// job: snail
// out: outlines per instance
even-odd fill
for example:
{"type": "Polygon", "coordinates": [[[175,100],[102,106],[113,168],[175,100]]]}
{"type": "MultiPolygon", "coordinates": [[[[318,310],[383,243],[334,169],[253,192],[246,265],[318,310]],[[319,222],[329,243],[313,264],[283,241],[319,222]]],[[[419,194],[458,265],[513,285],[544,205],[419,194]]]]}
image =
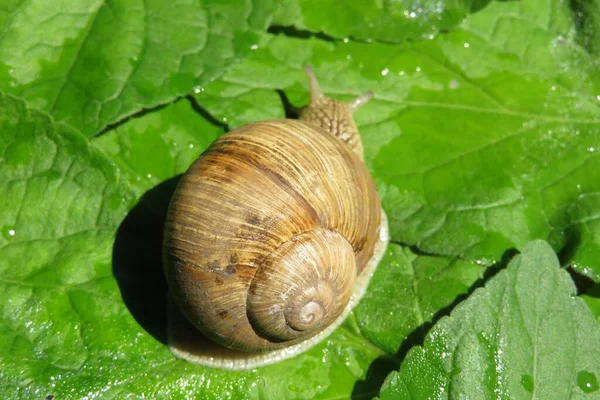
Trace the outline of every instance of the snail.
{"type": "Polygon", "coordinates": [[[369,280],[387,245],[387,223],[373,179],[363,161],[363,148],[352,114],[373,96],[370,91],[347,103],[325,97],[311,68],[305,67],[310,89],[310,103],[301,113],[299,119],[268,120],[244,125],[221,136],[196,160],[182,177],[172,197],[167,214],[163,239],[163,262],[170,296],[169,347],[176,356],[198,364],[231,369],[247,369],[270,364],[299,354],[322,340],[342,322],[364,293],[369,280]]]}

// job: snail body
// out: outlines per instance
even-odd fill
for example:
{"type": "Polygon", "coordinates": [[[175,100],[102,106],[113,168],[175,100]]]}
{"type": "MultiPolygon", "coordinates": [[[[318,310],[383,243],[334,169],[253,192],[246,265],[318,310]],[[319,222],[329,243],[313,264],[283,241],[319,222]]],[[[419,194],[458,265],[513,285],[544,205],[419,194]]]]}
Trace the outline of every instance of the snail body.
{"type": "Polygon", "coordinates": [[[322,96],[313,73],[308,70],[312,104],[303,111],[299,120],[268,120],[245,125],[222,136],[208,148],[183,176],[172,198],[166,220],[164,238],[164,264],[169,290],[174,302],[188,321],[207,337],[227,348],[252,354],[273,353],[274,357],[256,356],[261,360],[277,359],[295,349],[294,354],[315,343],[311,340],[338,325],[354,303],[357,291],[363,292],[367,281],[362,274],[371,260],[380,258],[387,228],[374,182],[362,160],[362,145],[351,114],[370,97],[368,93],[347,104],[322,96]]]}

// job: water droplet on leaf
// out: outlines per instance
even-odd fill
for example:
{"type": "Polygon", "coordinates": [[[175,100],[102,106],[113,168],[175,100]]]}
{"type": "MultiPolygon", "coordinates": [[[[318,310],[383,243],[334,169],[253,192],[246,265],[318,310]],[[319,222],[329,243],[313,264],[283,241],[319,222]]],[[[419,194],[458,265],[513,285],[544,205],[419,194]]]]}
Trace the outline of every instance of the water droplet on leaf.
{"type": "Polygon", "coordinates": [[[528,392],[533,393],[534,385],[534,381],[532,376],[530,375],[523,374],[522,376],[521,374],[521,383],[522,385],[528,392]]]}
{"type": "Polygon", "coordinates": [[[597,377],[593,373],[586,371],[580,371],[577,375],[577,383],[580,389],[586,393],[591,393],[597,391],[599,388],[597,377]]]}

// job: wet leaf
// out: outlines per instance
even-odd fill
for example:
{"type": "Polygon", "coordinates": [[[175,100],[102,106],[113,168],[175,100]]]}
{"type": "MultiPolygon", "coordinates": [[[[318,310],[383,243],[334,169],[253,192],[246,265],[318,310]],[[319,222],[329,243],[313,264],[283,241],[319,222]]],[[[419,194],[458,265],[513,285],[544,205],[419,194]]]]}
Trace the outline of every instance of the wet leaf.
{"type": "Polygon", "coordinates": [[[551,247],[543,241],[534,241],[527,245],[521,254],[486,284],[485,288],[477,290],[448,316],[439,321],[427,335],[424,346],[411,349],[398,372],[390,374],[382,389],[380,399],[449,398],[596,398],[598,394],[597,380],[600,375],[600,328],[582,299],[576,297],[576,290],[567,272],[559,268],[558,261],[551,247]]]}

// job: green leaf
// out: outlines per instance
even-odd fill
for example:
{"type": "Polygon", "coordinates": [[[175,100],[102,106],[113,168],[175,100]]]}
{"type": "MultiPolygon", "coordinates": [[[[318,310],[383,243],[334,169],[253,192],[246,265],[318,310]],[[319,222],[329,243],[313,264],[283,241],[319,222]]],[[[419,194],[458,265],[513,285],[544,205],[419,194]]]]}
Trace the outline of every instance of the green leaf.
{"type": "Polygon", "coordinates": [[[385,375],[398,365],[394,355],[402,339],[417,326],[402,327],[400,337],[385,336],[377,342],[389,321],[372,319],[377,313],[402,312],[395,303],[385,306],[391,296],[408,298],[414,307],[408,312],[420,321],[429,320],[438,309],[448,305],[480,276],[481,266],[431,257],[418,257],[398,246],[392,246],[373,279],[374,288],[391,279],[403,279],[424,290],[419,294],[402,285],[369,291],[359,309],[326,341],[303,355],[276,365],[245,372],[228,372],[195,366],[172,357],[164,342],[164,290],[160,252],[163,220],[174,185],[173,178],[155,186],[156,181],[179,174],[220,130],[202,120],[187,99],[129,121],[88,144],[80,134],[61,124],[54,124],[46,114],[26,108],[24,102],[5,96],[0,103],[0,141],[6,161],[0,171],[8,195],[2,208],[14,213],[1,215],[4,239],[0,252],[0,334],[2,397],[12,397],[17,389],[19,399],[51,395],[79,398],[94,395],[121,397],[183,398],[196,395],[205,398],[338,398],[375,396],[385,375]],[[132,196],[151,188],[130,211],[132,196]],[[155,163],[136,157],[139,153],[153,154],[155,163]],[[145,177],[149,167],[153,177],[145,177]]]}
{"type": "Polygon", "coordinates": [[[573,11],[576,33],[576,39],[578,43],[590,53],[598,57],[600,49],[600,6],[597,2],[588,0],[576,0],[571,2],[571,6],[573,11]]]}
{"type": "Polygon", "coordinates": [[[92,140],[93,146],[101,150],[111,159],[122,175],[135,189],[138,196],[142,195],[145,191],[162,182],[186,171],[195,159],[219,136],[223,133],[223,128],[212,124],[194,110],[195,105],[188,98],[183,98],[159,110],[131,119],[124,124],[92,140]]]}
{"type": "Polygon", "coordinates": [[[202,3],[186,0],[167,2],[157,0],[141,1],[74,1],[30,2],[23,0],[11,0],[0,7],[0,90],[26,98],[31,104],[52,114],[56,120],[67,122],[90,136],[122,118],[140,110],[170,101],[215,78],[251,51],[250,47],[258,40],[256,33],[267,26],[273,6],[269,0],[248,2],[210,0],[202,3]]]}
{"type": "Polygon", "coordinates": [[[372,278],[369,291],[354,311],[361,333],[370,341],[391,354],[395,354],[399,351],[404,340],[412,334],[419,334],[418,339],[423,335],[430,322],[438,319],[444,314],[444,310],[451,306],[459,295],[465,295],[476,282],[481,279],[484,271],[481,265],[460,260],[443,257],[418,256],[408,249],[394,244],[390,244],[387,257],[372,278]]]}
{"type": "Polygon", "coordinates": [[[401,42],[405,40],[414,40],[431,38],[441,30],[446,30],[455,26],[470,12],[478,9],[484,6],[489,0],[470,0],[462,1],[456,0],[440,1],[395,0],[380,2],[367,2],[359,0],[352,0],[342,2],[331,0],[317,2],[309,0],[287,0],[282,3],[273,20],[274,25],[293,26],[297,29],[323,33],[332,37],[369,41],[376,40],[387,42],[401,42]]]}
{"type": "MultiPolygon", "coordinates": [[[[169,3],[112,0],[83,2],[9,0],[0,6],[0,89],[12,94],[0,96],[0,387],[0,398],[93,398],[373,398],[389,372],[397,369],[411,347],[420,342],[432,325],[463,301],[451,318],[490,290],[474,292],[505,258],[534,238],[548,239],[562,262],[597,280],[600,275],[599,107],[600,83],[596,5],[586,0],[463,1],[355,3],[356,9],[328,1],[311,8],[305,1],[177,1],[169,3]],[[279,364],[246,372],[228,372],[195,366],[174,358],[165,345],[165,290],[160,261],[163,217],[180,173],[220,134],[247,122],[292,115],[310,99],[301,66],[311,63],[326,94],[348,100],[371,88],[376,96],[356,114],[369,165],[391,222],[393,241],[364,298],[342,327],[311,351],[279,364]]],[[[548,249],[541,253],[552,260],[552,273],[535,270],[541,283],[555,278],[569,293],[539,301],[536,306],[587,313],[548,249]]],[[[565,315],[562,311],[540,320],[547,336],[574,326],[571,338],[591,332],[588,324],[550,324],[565,315]]],[[[596,366],[566,373],[574,391],[595,389],[596,366]]],[[[509,386],[539,391],[562,381],[523,373],[509,386]]],[[[584,362],[598,353],[597,328],[572,353],[584,362]]],[[[426,391],[436,390],[438,382],[420,385],[440,368],[412,378],[410,384],[426,391]]],[[[489,356],[469,365],[494,382],[489,356]]],[[[581,296],[597,318],[598,294],[594,287],[581,296]]],[[[469,349],[482,347],[479,336],[465,336],[459,345],[469,349]]],[[[391,375],[383,393],[391,396],[403,372],[391,375]]],[[[566,365],[563,351],[538,371],[566,365]]],[[[526,341],[509,355],[526,355],[531,347],[526,341]]],[[[494,317],[483,304],[474,312],[494,317]]],[[[523,325],[537,322],[532,313],[523,325]]],[[[548,289],[544,286],[530,288],[530,293],[548,289]]],[[[461,361],[476,357],[467,352],[461,361]]]]}
{"type": "Polygon", "coordinates": [[[600,329],[583,301],[575,296],[576,290],[568,274],[560,268],[554,252],[546,242],[536,241],[527,245],[519,255],[502,271],[455,309],[450,316],[440,320],[428,334],[423,348],[418,347],[411,350],[402,364],[400,371],[389,376],[381,392],[381,399],[424,398],[597,398],[600,372],[600,329]]]}
{"type": "Polygon", "coordinates": [[[0,335],[2,390],[5,398],[13,397],[16,386],[36,385],[40,378],[61,371],[66,374],[83,368],[90,354],[87,343],[89,332],[84,331],[80,313],[80,296],[90,296],[97,303],[103,303],[103,291],[114,287],[110,266],[110,253],[114,238],[114,230],[130,205],[133,194],[121,185],[116,171],[104,157],[91,147],[85,137],[65,125],[53,123],[47,115],[27,108],[23,102],[0,93],[0,144],[2,159],[0,166],[0,185],[3,195],[0,201],[0,248],[1,324],[0,335]]]}
{"type": "Polygon", "coordinates": [[[344,100],[371,88],[376,96],[355,115],[365,144],[365,158],[377,182],[390,221],[392,238],[397,242],[411,244],[428,253],[459,257],[489,265],[500,260],[509,248],[522,248],[528,241],[538,238],[548,240],[561,255],[561,259],[596,281],[600,280],[600,157],[600,118],[600,68],[596,68],[595,59],[573,39],[571,10],[565,2],[530,1],[524,2],[493,2],[454,31],[427,41],[399,45],[329,42],[315,39],[301,40],[278,35],[268,41],[250,57],[195,95],[199,103],[218,120],[227,120],[231,128],[255,118],[283,117],[279,99],[272,90],[282,88],[293,107],[308,103],[306,81],[299,68],[306,63],[314,65],[325,93],[344,100]],[[262,99],[254,104],[252,97],[262,99]]]}
{"type": "Polygon", "coordinates": [[[596,320],[600,326],[600,284],[596,284],[584,294],[580,296],[586,303],[596,318],[596,320]]]}

